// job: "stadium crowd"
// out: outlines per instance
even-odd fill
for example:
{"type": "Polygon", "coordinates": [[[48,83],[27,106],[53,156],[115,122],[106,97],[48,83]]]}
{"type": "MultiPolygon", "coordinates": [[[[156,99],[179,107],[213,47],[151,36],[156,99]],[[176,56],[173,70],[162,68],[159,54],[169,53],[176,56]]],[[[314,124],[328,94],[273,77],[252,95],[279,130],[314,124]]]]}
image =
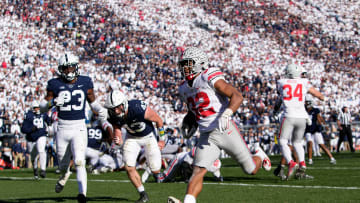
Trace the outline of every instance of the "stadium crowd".
{"type": "MultiPolygon", "coordinates": [[[[94,82],[94,89],[100,102],[104,102],[106,92],[112,89],[123,89],[129,98],[144,99],[163,119],[167,127],[172,128],[180,126],[186,107],[178,98],[177,91],[182,76],[176,65],[178,55],[186,46],[195,45],[203,48],[208,54],[212,66],[217,66],[229,76],[225,78],[243,93],[244,102],[235,116],[236,123],[244,128],[244,137],[256,136],[258,140],[262,140],[265,134],[269,134],[273,143],[277,128],[270,125],[277,122],[272,115],[272,109],[277,98],[276,83],[288,61],[301,64],[313,85],[321,91],[329,100],[325,103],[316,103],[323,109],[326,122],[330,124],[327,133],[330,138],[336,139],[336,116],[340,108],[345,105],[349,106],[354,121],[359,121],[360,83],[353,78],[359,78],[360,64],[358,22],[359,15],[352,14],[353,18],[345,18],[344,12],[355,5],[348,3],[340,8],[338,17],[331,16],[334,12],[326,12],[331,5],[310,5],[303,2],[285,3],[278,1],[263,3],[242,0],[236,1],[177,1],[165,0],[160,3],[156,1],[94,1],[90,3],[86,1],[9,1],[1,2],[0,41],[1,45],[0,52],[0,102],[1,132],[20,136],[20,126],[32,101],[44,98],[46,81],[57,74],[57,59],[66,49],[79,56],[81,60],[80,73],[90,76],[94,82]],[[298,13],[308,13],[308,19],[318,19],[314,22],[308,22],[298,13]],[[341,30],[347,30],[343,36],[341,30]],[[330,33],[331,29],[337,32],[330,33]]],[[[360,128],[354,128],[354,137],[358,134],[360,128]]]]}

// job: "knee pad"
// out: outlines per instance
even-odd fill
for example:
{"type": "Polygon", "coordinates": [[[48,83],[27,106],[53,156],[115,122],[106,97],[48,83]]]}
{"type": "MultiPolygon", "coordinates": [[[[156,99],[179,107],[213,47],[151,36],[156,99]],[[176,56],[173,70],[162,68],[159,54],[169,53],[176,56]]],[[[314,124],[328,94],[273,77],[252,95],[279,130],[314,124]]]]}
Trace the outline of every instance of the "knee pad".
{"type": "Polygon", "coordinates": [[[149,167],[151,171],[157,171],[161,169],[161,160],[159,161],[149,161],[150,163],[149,162],[149,167]]]}

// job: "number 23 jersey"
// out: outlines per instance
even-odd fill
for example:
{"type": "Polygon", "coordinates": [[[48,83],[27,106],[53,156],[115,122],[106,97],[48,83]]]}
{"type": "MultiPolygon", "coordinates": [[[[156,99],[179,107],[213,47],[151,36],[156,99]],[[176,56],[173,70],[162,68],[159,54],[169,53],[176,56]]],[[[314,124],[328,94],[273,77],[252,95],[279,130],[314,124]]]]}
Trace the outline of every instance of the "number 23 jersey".
{"type": "Polygon", "coordinates": [[[72,84],[64,82],[61,78],[54,78],[48,81],[47,91],[52,91],[54,94],[54,98],[55,98],[61,95],[64,99],[64,105],[58,108],[58,118],[65,120],[78,120],[85,119],[85,108],[86,104],[87,92],[89,89],[93,89],[93,83],[90,77],[86,76],[78,76],[76,82],[72,84]]]}
{"type": "Polygon", "coordinates": [[[186,81],[180,85],[179,89],[179,93],[181,100],[187,103],[189,108],[194,114],[199,125],[200,132],[208,132],[219,126],[218,125],[217,119],[227,107],[229,103],[228,98],[218,93],[214,87],[215,82],[221,79],[225,80],[222,72],[217,68],[209,68],[203,72],[197,77],[194,80],[191,88],[186,81]]]}
{"type": "Polygon", "coordinates": [[[295,79],[282,79],[278,80],[278,91],[280,94],[283,101],[284,111],[284,117],[299,118],[308,118],[308,115],[305,109],[304,103],[305,101],[305,96],[311,86],[307,78],[297,78],[295,79]]]}

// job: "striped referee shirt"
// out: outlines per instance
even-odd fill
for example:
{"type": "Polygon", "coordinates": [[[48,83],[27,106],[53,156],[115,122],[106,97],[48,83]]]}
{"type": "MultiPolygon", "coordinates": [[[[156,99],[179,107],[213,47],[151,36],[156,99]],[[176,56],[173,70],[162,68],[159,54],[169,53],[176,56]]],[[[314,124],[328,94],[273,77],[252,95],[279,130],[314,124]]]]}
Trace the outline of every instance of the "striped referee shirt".
{"type": "Polygon", "coordinates": [[[341,125],[350,125],[351,123],[351,114],[349,112],[345,113],[341,111],[338,116],[338,120],[340,121],[341,125]]]}

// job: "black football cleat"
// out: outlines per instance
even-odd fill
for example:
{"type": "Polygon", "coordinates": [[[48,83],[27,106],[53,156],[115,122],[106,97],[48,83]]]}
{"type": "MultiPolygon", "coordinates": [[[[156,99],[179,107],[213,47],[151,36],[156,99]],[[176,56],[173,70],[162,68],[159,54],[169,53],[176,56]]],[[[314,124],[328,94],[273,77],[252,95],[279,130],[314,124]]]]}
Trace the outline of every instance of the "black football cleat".
{"type": "Polygon", "coordinates": [[[138,203],[149,202],[149,198],[146,192],[144,191],[140,193],[140,198],[134,203],[138,203]]]}
{"type": "Polygon", "coordinates": [[[78,202],[81,203],[86,203],[86,198],[84,194],[78,194],[77,199],[78,202]]]}
{"type": "Polygon", "coordinates": [[[45,178],[46,176],[46,171],[45,170],[41,170],[40,172],[40,176],[41,178],[45,178]]]}
{"type": "Polygon", "coordinates": [[[36,169],[35,168],[33,172],[34,174],[34,178],[35,180],[39,180],[38,170],[36,169]]]}

